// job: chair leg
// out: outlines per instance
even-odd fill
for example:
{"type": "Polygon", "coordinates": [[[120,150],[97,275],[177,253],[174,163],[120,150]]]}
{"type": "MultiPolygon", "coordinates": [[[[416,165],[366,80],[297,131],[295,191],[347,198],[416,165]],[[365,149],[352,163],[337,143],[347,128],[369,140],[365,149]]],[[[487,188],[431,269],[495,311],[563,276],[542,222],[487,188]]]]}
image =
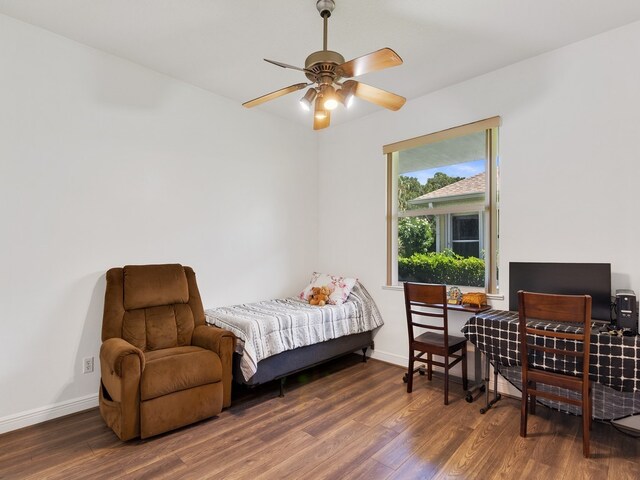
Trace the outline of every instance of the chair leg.
{"type": "Polygon", "coordinates": [[[412,350],[409,355],[409,359],[407,375],[407,393],[412,393],[414,362],[414,354],[412,350]]]}
{"type": "Polygon", "coordinates": [[[583,400],[582,410],[583,426],[582,424],[583,432],[583,456],[588,459],[590,455],[590,432],[591,418],[589,402],[588,398],[583,400]]]}
{"type": "MultiPolygon", "coordinates": [[[[529,394],[530,401],[529,408],[529,413],[535,415],[536,411],[536,396],[532,394],[529,394]]],[[[530,386],[534,389],[536,388],[536,382],[530,382],[530,386]]]]}
{"type": "Polygon", "coordinates": [[[449,375],[449,357],[445,355],[444,360],[444,405],[448,405],[449,375]]]}
{"type": "Polygon", "coordinates": [[[582,408],[583,426],[582,424],[583,432],[583,456],[588,459],[590,455],[590,432],[592,428],[592,407],[591,386],[590,381],[586,388],[583,388],[582,408]]]}
{"type": "Polygon", "coordinates": [[[431,353],[427,353],[427,377],[430,382],[432,379],[433,368],[432,361],[432,355],[431,353]]]}
{"type": "Polygon", "coordinates": [[[525,438],[527,434],[527,426],[528,404],[528,395],[527,382],[523,381],[522,386],[521,412],[520,436],[525,438]]]}
{"type": "Polygon", "coordinates": [[[589,416],[589,427],[590,431],[592,429],[593,411],[593,402],[592,397],[591,384],[589,388],[588,398],[589,406],[587,412],[588,410],[589,416]]]}
{"type": "Polygon", "coordinates": [[[467,353],[466,344],[464,344],[462,350],[462,373],[463,391],[467,391],[468,387],[467,368],[467,353]]]}

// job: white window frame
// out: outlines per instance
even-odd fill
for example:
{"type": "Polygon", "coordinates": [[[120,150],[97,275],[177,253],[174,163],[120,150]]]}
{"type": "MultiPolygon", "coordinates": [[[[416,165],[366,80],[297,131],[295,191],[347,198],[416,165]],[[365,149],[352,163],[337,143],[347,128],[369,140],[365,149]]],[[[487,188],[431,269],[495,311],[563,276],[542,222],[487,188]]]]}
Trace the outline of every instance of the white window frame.
{"type": "MultiPolygon", "coordinates": [[[[501,118],[497,116],[441,131],[383,146],[383,152],[386,156],[387,162],[387,286],[398,285],[397,261],[398,257],[397,232],[398,220],[397,187],[399,152],[424,145],[483,131],[486,135],[486,170],[487,186],[484,204],[477,204],[478,211],[472,205],[460,206],[440,211],[412,210],[408,212],[403,212],[403,216],[412,216],[435,215],[437,219],[439,213],[458,214],[481,212],[479,227],[482,231],[480,243],[482,252],[484,245],[485,275],[485,291],[490,294],[500,293],[497,278],[498,234],[498,179],[497,164],[498,128],[501,123],[501,118]]],[[[447,229],[451,229],[451,222],[447,219],[447,229]]],[[[451,242],[451,236],[449,231],[447,242],[451,242]]]]}

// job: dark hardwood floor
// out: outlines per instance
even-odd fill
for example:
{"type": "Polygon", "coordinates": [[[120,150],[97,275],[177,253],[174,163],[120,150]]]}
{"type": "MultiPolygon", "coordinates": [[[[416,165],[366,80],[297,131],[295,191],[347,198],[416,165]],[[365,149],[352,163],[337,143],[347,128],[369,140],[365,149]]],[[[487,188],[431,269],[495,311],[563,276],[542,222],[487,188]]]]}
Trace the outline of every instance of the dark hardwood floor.
{"type": "Polygon", "coordinates": [[[227,479],[428,479],[432,478],[485,479],[539,478],[544,479],[636,479],[640,477],[640,440],[623,435],[607,424],[594,423],[591,443],[592,459],[582,458],[580,418],[555,412],[541,406],[529,420],[529,438],[519,438],[519,401],[506,398],[484,416],[478,413],[480,402],[466,403],[460,384],[450,385],[450,406],[443,406],[442,379],[436,378],[430,383],[423,377],[415,377],[413,394],[407,394],[402,379],[404,369],[373,360],[363,363],[353,355],[300,375],[288,382],[286,396],[279,399],[277,385],[271,384],[252,391],[236,390],[234,405],[215,418],[147,440],[122,443],[103,423],[97,408],[0,436],[0,479],[112,479],[116,478],[227,479]]]}

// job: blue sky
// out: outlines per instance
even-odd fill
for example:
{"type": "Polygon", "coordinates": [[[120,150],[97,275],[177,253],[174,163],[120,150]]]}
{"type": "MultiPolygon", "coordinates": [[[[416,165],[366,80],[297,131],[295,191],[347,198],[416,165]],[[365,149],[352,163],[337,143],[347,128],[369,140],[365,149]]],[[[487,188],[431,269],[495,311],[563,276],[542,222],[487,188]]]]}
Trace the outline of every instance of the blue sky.
{"type": "Polygon", "coordinates": [[[410,172],[402,174],[404,176],[417,178],[421,184],[425,184],[428,179],[433,177],[436,172],[442,172],[450,176],[469,177],[485,171],[485,159],[480,159],[475,161],[440,167],[414,172],[410,172]]]}

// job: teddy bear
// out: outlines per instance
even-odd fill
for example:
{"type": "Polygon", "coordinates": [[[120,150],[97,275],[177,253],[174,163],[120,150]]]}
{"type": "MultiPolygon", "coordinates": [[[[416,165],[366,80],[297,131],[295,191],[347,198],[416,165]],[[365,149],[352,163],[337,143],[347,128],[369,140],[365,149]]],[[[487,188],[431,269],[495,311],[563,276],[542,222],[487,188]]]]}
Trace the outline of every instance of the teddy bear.
{"type": "Polygon", "coordinates": [[[311,296],[310,294],[309,302],[311,305],[324,306],[327,302],[329,298],[330,293],[330,289],[324,285],[319,287],[312,287],[311,296]]]}

